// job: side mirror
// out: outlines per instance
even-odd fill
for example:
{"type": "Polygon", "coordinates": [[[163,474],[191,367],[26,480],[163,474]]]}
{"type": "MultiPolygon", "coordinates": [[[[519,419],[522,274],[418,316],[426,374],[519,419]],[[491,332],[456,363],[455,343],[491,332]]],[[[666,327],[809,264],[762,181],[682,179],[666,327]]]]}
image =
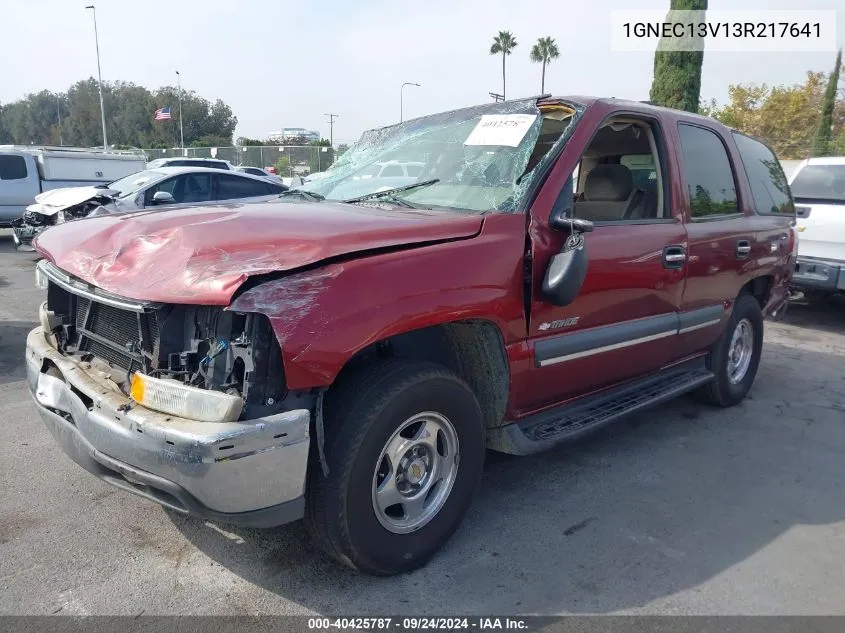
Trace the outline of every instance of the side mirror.
{"type": "Polygon", "coordinates": [[[550,222],[550,226],[556,230],[565,231],[572,233],[583,233],[592,232],[595,226],[593,222],[585,219],[553,216],[550,222]]]}
{"type": "Polygon", "coordinates": [[[171,193],[164,191],[157,191],[153,196],[152,200],[153,204],[168,204],[175,203],[175,199],[171,193]]]}
{"type": "Polygon", "coordinates": [[[573,229],[568,237],[561,252],[553,256],[550,261],[543,280],[542,292],[545,298],[557,306],[566,306],[576,298],[580,291],[588,270],[588,258],[584,234],[593,228],[592,223],[582,220],[589,225],[585,231],[578,231],[574,219],[572,225],[573,229]]]}

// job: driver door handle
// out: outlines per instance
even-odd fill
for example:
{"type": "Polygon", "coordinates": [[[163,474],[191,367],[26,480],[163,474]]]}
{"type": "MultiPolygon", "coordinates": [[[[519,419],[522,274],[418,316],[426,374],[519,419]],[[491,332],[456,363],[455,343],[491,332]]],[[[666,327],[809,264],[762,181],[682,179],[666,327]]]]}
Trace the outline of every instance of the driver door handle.
{"type": "Polygon", "coordinates": [[[664,268],[671,269],[678,269],[683,267],[687,259],[687,256],[685,247],[681,245],[671,245],[673,246],[668,246],[663,249],[663,262],[664,268]]]}

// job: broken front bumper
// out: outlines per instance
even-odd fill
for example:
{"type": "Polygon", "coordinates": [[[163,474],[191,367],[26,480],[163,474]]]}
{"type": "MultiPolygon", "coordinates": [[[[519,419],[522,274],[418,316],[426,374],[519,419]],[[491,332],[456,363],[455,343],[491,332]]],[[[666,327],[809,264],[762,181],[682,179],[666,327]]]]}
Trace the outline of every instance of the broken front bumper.
{"type": "Polygon", "coordinates": [[[31,249],[33,239],[47,227],[43,226],[36,227],[18,222],[18,223],[12,222],[12,228],[13,232],[12,235],[14,243],[18,249],[31,249]]]}
{"type": "Polygon", "coordinates": [[[84,468],[108,483],[152,500],[177,511],[227,523],[257,527],[272,527],[302,518],[309,445],[310,410],[298,409],[259,419],[232,423],[208,423],[176,418],[140,407],[81,365],[64,357],[49,343],[41,326],[28,334],[26,356],[28,386],[45,424],[68,456],[84,468]]]}

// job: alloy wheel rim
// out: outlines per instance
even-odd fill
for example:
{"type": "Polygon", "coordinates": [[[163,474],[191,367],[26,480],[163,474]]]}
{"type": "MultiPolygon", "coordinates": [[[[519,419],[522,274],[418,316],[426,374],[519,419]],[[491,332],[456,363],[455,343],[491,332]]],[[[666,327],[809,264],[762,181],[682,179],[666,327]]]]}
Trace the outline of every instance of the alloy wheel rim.
{"type": "Polygon", "coordinates": [[[744,379],[750,366],[754,347],[754,330],[752,325],[748,319],[742,319],[737,324],[734,330],[729,347],[727,366],[728,378],[731,384],[738,384],[744,379]]]}
{"type": "Polygon", "coordinates": [[[448,498],[455,481],[459,464],[458,437],[453,425],[444,415],[433,412],[424,412],[415,415],[403,422],[385,444],[376,463],[373,476],[372,501],[375,514],[381,525],[390,532],[404,534],[418,530],[430,522],[442,508],[448,498]]]}

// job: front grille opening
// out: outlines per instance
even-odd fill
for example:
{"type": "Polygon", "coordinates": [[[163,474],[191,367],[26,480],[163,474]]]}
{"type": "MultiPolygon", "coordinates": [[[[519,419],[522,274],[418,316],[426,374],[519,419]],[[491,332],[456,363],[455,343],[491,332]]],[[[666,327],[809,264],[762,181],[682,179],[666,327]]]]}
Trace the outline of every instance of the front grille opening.
{"type": "Polygon", "coordinates": [[[155,312],[151,310],[141,313],[116,307],[87,297],[76,295],[52,283],[48,289],[48,308],[58,314],[63,315],[63,322],[60,351],[67,354],[86,353],[126,372],[141,369],[148,371],[157,366],[156,354],[159,344],[159,327],[155,312]]]}
{"type": "Polygon", "coordinates": [[[124,347],[130,344],[137,344],[139,337],[139,323],[137,314],[102,304],[94,303],[91,307],[86,329],[100,337],[124,347]]]}
{"type": "MultiPolygon", "coordinates": [[[[128,396],[131,373],[139,371],[157,378],[171,378],[192,387],[215,390],[239,396],[244,399],[243,420],[276,414],[284,408],[283,401],[287,394],[280,346],[269,319],[264,315],[252,313],[234,313],[217,306],[203,306],[172,304],[146,304],[137,306],[138,311],[109,304],[110,299],[85,290],[86,297],[51,282],[48,288],[48,308],[62,318],[62,326],[56,330],[59,352],[77,361],[88,362],[103,372],[128,396]]],[[[82,399],[90,409],[91,399],[82,399]]]]}

